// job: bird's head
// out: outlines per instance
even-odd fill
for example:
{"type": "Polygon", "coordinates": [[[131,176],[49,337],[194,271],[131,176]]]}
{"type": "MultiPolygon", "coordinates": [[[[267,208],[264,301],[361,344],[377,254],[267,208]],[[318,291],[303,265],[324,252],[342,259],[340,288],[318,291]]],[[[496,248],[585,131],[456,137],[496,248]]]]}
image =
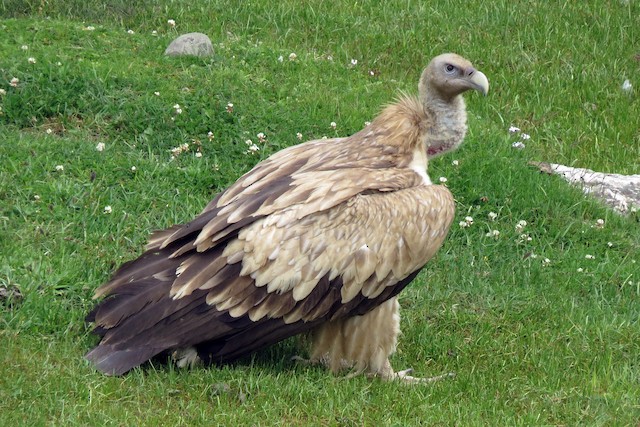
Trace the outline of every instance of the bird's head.
{"type": "Polygon", "coordinates": [[[447,53],[435,57],[423,71],[419,84],[420,97],[424,100],[432,97],[436,97],[443,101],[449,101],[468,90],[476,90],[486,95],[489,89],[489,83],[485,75],[481,72],[475,69],[469,61],[459,55],[451,53],[447,53]]]}

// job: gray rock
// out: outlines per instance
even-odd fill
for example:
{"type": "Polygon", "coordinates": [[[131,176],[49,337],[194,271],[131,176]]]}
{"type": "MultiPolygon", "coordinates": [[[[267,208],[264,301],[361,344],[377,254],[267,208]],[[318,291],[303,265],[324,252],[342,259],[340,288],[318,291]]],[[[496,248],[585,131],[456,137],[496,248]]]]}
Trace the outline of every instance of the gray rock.
{"type": "Polygon", "coordinates": [[[538,162],[532,162],[532,164],[538,167],[541,171],[552,174],[556,174],[560,176],[570,183],[581,187],[584,193],[593,195],[601,199],[608,205],[620,213],[628,213],[640,209],[640,175],[631,175],[611,174],[598,172],[588,169],[570,167],[557,164],[538,162]]]}
{"type": "Polygon", "coordinates": [[[207,35],[195,32],[182,35],[173,40],[164,52],[165,55],[174,56],[188,55],[205,57],[206,56],[210,56],[214,53],[211,41],[207,35]]]}

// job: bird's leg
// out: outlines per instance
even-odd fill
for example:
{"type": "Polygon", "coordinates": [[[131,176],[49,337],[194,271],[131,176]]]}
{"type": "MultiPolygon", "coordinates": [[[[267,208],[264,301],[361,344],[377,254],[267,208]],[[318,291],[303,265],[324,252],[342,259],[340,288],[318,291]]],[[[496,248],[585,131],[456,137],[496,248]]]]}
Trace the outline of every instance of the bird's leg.
{"type": "Polygon", "coordinates": [[[174,362],[179,368],[192,368],[202,363],[202,362],[195,347],[188,347],[184,348],[175,349],[171,354],[171,358],[174,362]]]}
{"type": "Polygon", "coordinates": [[[307,366],[314,365],[315,365],[319,363],[319,361],[301,357],[303,356],[296,355],[292,356],[290,360],[298,364],[307,366]]]}
{"type": "MultiPolygon", "coordinates": [[[[305,362],[312,364],[323,364],[329,368],[335,373],[348,369],[353,370],[344,378],[350,378],[363,374],[373,378],[377,377],[386,380],[399,380],[407,384],[424,383],[429,383],[454,376],[450,373],[431,378],[419,378],[411,376],[411,369],[395,372],[389,361],[389,357],[396,349],[397,338],[400,332],[399,304],[395,296],[364,315],[343,319],[338,319],[322,325],[312,332],[312,338],[311,359],[305,362]]],[[[300,361],[305,359],[295,358],[300,361]]]]}

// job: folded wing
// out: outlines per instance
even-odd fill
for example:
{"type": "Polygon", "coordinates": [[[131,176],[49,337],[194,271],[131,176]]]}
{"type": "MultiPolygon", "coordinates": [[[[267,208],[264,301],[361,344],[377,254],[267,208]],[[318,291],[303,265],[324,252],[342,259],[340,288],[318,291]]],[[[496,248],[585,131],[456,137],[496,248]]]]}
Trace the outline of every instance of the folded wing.
{"type": "MultiPolygon", "coordinates": [[[[335,318],[363,314],[395,295],[411,280],[441,245],[452,220],[454,208],[451,195],[445,187],[424,184],[422,177],[409,168],[388,168],[389,161],[378,155],[377,162],[350,162],[351,167],[338,167],[330,161],[341,157],[322,158],[328,141],[313,141],[284,151],[259,165],[211,202],[199,217],[187,224],[156,233],[141,257],[122,266],[108,283],[98,289],[97,295],[106,297],[89,316],[101,338],[100,344],[86,356],[105,373],[120,374],[158,354],[172,349],[195,346],[203,358],[215,362],[232,360],[335,318]]],[[[329,141],[337,145],[350,141],[329,141]]]]}

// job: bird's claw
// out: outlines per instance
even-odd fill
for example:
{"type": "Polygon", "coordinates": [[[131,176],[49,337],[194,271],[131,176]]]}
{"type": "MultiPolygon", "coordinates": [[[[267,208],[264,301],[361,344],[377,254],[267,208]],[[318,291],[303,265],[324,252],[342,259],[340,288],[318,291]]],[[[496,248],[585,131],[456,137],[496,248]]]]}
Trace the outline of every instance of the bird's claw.
{"type": "Polygon", "coordinates": [[[298,364],[305,365],[313,365],[314,363],[311,359],[307,359],[302,357],[298,355],[295,355],[290,358],[290,361],[294,362],[298,364]]]}
{"type": "Polygon", "coordinates": [[[410,375],[414,370],[410,368],[405,370],[399,371],[394,373],[392,379],[396,379],[404,382],[408,384],[431,383],[442,380],[447,378],[451,378],[455,377],[455,373],[447,373],[437,376],[428,378],[424,378],[414,377],[410,375]]]}

